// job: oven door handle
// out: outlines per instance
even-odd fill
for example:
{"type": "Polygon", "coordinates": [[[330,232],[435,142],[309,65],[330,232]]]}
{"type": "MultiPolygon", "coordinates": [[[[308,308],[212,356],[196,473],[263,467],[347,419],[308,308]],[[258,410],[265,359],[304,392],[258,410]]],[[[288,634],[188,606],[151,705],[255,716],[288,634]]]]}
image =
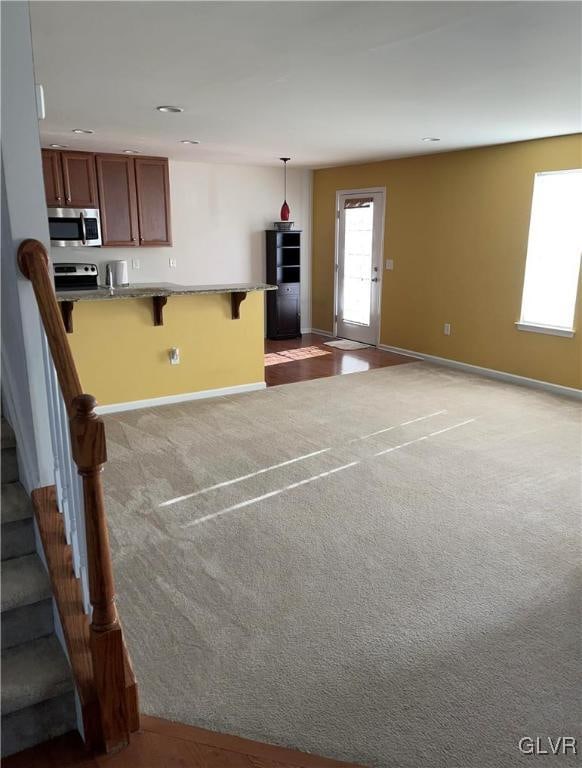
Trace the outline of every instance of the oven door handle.
{"type": "Polygon", "coordinates": [[[86,228],[84,215],[81,211],[80,214],[80,218],[82,234],[82,239],[83,245],[86,245],[87,237],[86,232],[86,228]]]}

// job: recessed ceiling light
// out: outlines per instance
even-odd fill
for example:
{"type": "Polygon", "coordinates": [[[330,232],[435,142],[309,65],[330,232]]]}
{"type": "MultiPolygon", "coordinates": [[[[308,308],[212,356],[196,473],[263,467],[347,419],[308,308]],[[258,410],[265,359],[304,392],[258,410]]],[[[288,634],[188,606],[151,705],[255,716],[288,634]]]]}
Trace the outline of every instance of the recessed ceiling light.
{"type": "Polygon", "coordinates": [[[124,151],[123,149],[123,153],[128,154],[139,154],[139,151],[130,149],[125,149],[124,151]]]}
{"type": "Polygon", "coordinates": [[[74,129],[71,131],[75,134],[93,134],[95,130],[88,129],[84,129],[76,128],[78,129],[74,129]]]}
{"type": "Polygon", "coordinates": [[[436,137],[423,137],[421,140],[424,142],[436,142],[440,141],[440,138],[436,137]]]}
{"type": "Polygon", "coordinates": [[[160,106],[157,106],[156,109],[157,111],[167,113],[180,113],[184,111],[184,109],[178,106],[173,106],[164,105],[160,106]]]}
{"type": "Polygon", "coordinates": [[[67,148],[68,146],[69,145],[54,143],[50,144],[51,149],[52,148],[67,148]]]}
{"type": "Polygon", "coordinates": [[[200,144],[200,141],[198,140],[180,140],[180,143],[188,145],[196,145],[200,144]]]}

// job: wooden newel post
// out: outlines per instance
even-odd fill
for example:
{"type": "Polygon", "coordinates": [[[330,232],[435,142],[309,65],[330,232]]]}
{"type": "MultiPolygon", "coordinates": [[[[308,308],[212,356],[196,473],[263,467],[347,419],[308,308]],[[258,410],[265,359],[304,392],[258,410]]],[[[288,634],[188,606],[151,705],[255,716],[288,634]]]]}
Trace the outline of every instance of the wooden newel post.
{"type": "Polygon", "coordinates": [[[83,480],[90,600],[93,609],[90,630],[90,636],[94,678],[105,751],[110,752],[121,748],[129,743],[130,724],[126,692],[124,663],[125,651],[115,603],[115,592],[103,493],[102,476],[103,466],[107,459],[104,425],[102,420],[95,412],[96,400],[92,395],[83,394],[74,398],[71,411],[70,426],[73,459],[83,480]]]}

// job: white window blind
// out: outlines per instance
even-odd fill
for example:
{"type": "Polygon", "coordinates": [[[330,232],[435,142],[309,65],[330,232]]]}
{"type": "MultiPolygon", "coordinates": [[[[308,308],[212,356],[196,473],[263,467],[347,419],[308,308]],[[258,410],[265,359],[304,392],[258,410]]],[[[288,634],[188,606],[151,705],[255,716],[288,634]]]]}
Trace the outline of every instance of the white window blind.
{"type": "Polygon", "coordinates": [[[568,331],[572,330],[573,326],[582,248],[582,168],[573,170],[539,173],[535,175],[521,313],[520,325],[568,331]]]}

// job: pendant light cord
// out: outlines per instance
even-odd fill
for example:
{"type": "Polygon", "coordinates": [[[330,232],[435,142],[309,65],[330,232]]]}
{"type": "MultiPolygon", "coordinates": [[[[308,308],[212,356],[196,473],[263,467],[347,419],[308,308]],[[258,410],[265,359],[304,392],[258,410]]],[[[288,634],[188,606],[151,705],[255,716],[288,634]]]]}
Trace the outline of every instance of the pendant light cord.
{"type": "Polygon", "coordinates": [[[287,174],[286,176],[287,170],[287,162],[291,159],[287,157],[281,157],[280,159],[284,164],[284,200],[286,203],[286,192],[287,174]]]}

